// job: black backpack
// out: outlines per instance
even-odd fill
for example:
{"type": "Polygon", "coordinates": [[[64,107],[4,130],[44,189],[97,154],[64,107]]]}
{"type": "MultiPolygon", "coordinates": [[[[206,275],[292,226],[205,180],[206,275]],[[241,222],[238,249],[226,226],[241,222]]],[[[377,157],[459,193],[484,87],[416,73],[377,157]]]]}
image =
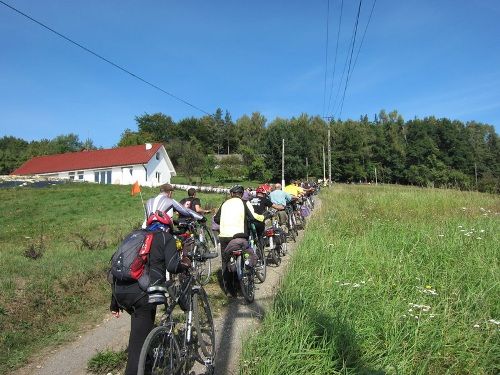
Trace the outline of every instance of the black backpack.
{"type": "Polygon", "coordinates": [[[130,282],[137,281],[141,289],[145,292],[148,287],[150,282],[149,277],[149,255],[155,231],[151,232],[143,230],[134,230],[121,243],[111,259],[111,267],[110,272],[115,279],[124,282],[130,282]]]}

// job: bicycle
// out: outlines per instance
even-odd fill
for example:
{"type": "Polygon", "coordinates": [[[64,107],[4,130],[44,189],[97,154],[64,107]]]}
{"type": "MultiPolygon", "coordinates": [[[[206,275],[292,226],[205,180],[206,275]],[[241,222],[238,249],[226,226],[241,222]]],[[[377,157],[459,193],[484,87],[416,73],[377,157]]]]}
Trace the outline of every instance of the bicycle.
{"type": "Polygon", "coordinates": [[[295,216],[294,211],[291,204],[287,204],[286,209],[287,214],[288,218],[287,226],[288,228],[288,237],[290,238],[295,242],[296,242],[296,238],[298,235],[297,225],[295,216]]]}
{"type": "Polygon", "coordinates": [[[193,255],[192,264],[196,271],[196,279],[200,285],[205,285],[209,282],[211,274],[211,258],[204,257],[205,254],[214,254],[218,255],[218,243],[213,233],[205,224],[195,220],[187,219],[178,223],[179,227],[185,230],[177,235],[185,238],[194,237],[194,246],[192,251],[193,255]]]}
{"type": "Polygon", "coordinates": [[[279,223],[276,210],[269,210],[273,215],[271,219],[271,225],[265,229],[265,239],[267,240],[267,244],[269,248],[269,256],[274,264],[277,266],[279,266],[281,262],[281,256],[286,254],[287,250],[286,235],[279,225],[279,223]]]}
{"type": "Polygon", "coordinates": [[[202,286],[197,284],[192,268],[184,274],[180,274],[179,284],[172,284],[168,289],[167,302],[164,313],[160,319],[159,325],[150,332],[146,338],[140,353],[138,369],[138,375],[155,375],[187,373],[196,362],[203,364],[208,374],[213,374],[215,354],[215,332],[211,310],[207,295],[202,286]],[[184,323],[177,321],[173,314],[174,310],[179,305],[184,311],[184,323]]]}
{"type": "Polygon", "coordinates": [[[255,268],[250,266],[249,262],[250,255],[247,250],[248,246],[247,240],[238,239],[234,240],[231,240],[224,251],[226,255],[222,258],[227,260],[223,268],[223,273],[228,272],[230,276],[229,277],[223,276],[224,288],[227,292],[229,290],[235,297],[235,285],[227,285],[226,282],[234,283],[238,282],[242,294],[247,303],[252,303],[255,296],[255,268]]]}
{"type": "Polygon", "coordinates": [[[255,227],[252,223],[249,238],[250,246],[254,249],[257,256],[257,263],[255,266],[255,274],[261,283],[265,281],[267,273],[267,264],[266,257],[264,253],[264,246],[262,238],[258,238],[255,227]]]}

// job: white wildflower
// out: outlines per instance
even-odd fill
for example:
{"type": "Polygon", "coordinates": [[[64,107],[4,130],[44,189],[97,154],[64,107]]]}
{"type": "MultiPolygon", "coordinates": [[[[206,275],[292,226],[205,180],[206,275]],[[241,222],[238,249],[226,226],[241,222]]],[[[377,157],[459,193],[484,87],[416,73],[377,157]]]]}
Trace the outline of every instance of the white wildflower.
{"type": "Polygon", "coordinates": [[[492,319],[489,319],[488,322],[496,325],[500,325],[500,321],[492,319]]]}
{"type": "Polygon", "coordinates": [[[417,310],[419,310],[423,312],[429,312],[431,308],[431,306],[425,305],[421,305],[417,304],[409,303],[409,306],[414,309],[417,310]]]}
{"type": "Polygon", "coordinates": [[[439,234],[438,237],[444,237],[444,234],[439,234]]]}
{"type": "Polygon", "coordinates": [[[486,230],[482,229],[481,228],[480,233],[484,233],[485,231],[486,230]]]}
{"type": "Polygon", "coordinates": [[[481,240],[483,238],[479,237],[476,237],[476,239],[481,240]]]}
{"type": "Polygon", "coordinates": [[[472,327],[476,328],[480,328],[480,325],[478,324],[476,324],[472,327]]]}
{"type": "Polygon", "coordinates": [[[459,225],[458,228],[463,228],[463,226],[461,225],[459,225]]]}
{"type": "Polygon", "coordinates": [[[354,288],[357,288],[361,286],[359,283],[356,283],[352,285],[354,288]]]}

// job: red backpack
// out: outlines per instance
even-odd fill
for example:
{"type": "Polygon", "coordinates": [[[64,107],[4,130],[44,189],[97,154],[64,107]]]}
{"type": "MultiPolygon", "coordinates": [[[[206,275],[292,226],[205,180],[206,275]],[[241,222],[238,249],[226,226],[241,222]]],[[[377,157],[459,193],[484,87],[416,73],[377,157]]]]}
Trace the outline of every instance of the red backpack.
{"type": "Polygon", "coordinates": [[[126,282],[138,281],[140,288],[146,290],[149,285],[149,255],[154,235],[154,232],[150,232],[143,230],[135,230],[125,238],[111,258],[111,273],[115,279],[126,282]]]}

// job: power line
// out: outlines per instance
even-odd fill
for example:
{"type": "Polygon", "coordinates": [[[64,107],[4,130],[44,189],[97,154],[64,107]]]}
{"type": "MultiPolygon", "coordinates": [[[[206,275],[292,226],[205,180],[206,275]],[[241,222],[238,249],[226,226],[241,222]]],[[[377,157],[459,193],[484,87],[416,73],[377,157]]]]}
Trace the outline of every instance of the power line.
{"type": "MultiPolygon", "coordinates": [[[[367,24],[366,25],[358,50],[354,62],[352,71],[355,71],[354,70],[355,67],[365,38],[367,30],[371,20],[372,16],[377,0],[374,0],[372,7],[367,24]]],[[[352,74],[352,72],[351,71],[351,76],[352,74]]]]}
{"type": "Polygon", "coordinates": [[[344,0],[342,0],[341,3],[339,22],[337,33],[336,49],[335,52],[334,63],[332,77],[330,89],[329,100],[328,99],[327,113],[330,111],[331,103],[332,96],[336,69],[336,64],[338,53],[339,40],[342,21],[344,0]]]}
{"type": "Polygon", "coordinates": [[[113,62],[88,48],[66,36],[53,29],[41,22],[35,19],[27,14],[8,4],[1,0],[0,3],[21,15],[46,29],[67,41],[100,59],[118,69],[126,73],[144,83],[173,98],[203,113],[211,117],[212,117],[212,114],[189,102],[173,94],[150,82],[135,74],[121,66],[113,62]]]}
{"type": "Polygon", "coordinates": [[[358,9],[355,26],[354,33],[349,61],[349,66],[347,74],[346,79],[343,95],[340,108],[339,117],[340,117],[342,113],[345,96],[349,80],[351,71],[351,67],[352,57],[354,50],[357,31],[359,20],[360,13],[362,2],[362,0],[360,0],[359,4],[358,9]]]}
{"type": "Polygon", "coordinates": [[[325,66],[324,84],[323,103],[323,108],[322,113],[324,117],[325,114],[326,91],[327,82],[328,62],[328,58],[329,36],[329,12],[330,0],[327,0],[327,5],[326,26],[326,39],[325,66]]]}
{"type": "Polygon", "coordinates": [[[340,109],[340,101],[337,100],[339,97],[347,68],[349,60],[349,51],[351,50],[353,39],[354,41],[354,29],[353,27],[353,32],[351,36],[349,43],[348,41],[348,46],[350,46],[347,50],[346,56],[343,69],[339,80],[338,89],[337,87],[335,98],[334,97],[332,112],[331,117],[335,117],[336,107],[338,111],[339,107],[340,109]]]}

